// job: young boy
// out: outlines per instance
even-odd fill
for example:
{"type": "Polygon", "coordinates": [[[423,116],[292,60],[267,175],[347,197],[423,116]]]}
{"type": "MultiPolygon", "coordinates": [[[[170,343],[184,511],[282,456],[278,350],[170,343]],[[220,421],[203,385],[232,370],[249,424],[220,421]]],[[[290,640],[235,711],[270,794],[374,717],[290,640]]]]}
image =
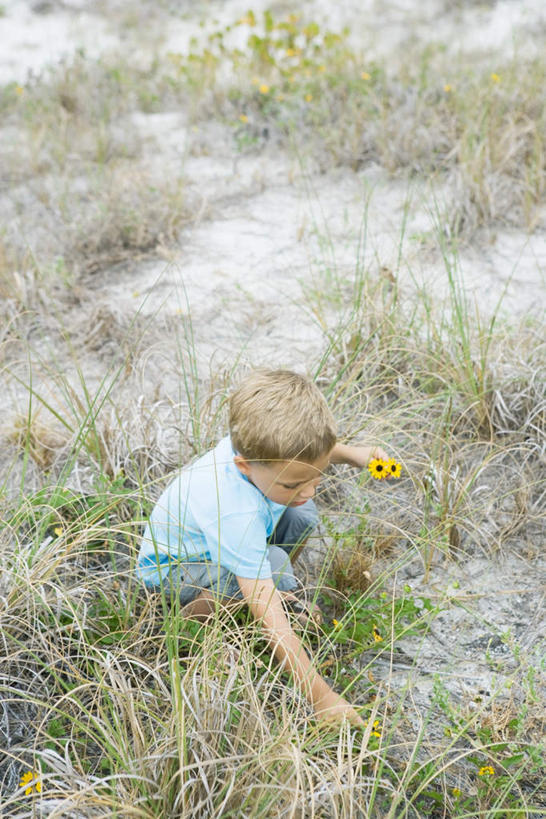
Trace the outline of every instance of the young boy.
{"type": "Polygon", "coordinates": [[[292,597],[298,584],[291,564],[319,519],[312,499],[329,463],[345,463],[363,469],[373,457],[388,458],[380,447],[348,446],[336,442],[335,422],[322,394],[310,380],[287,370],[257,370],[247,377],[231,396],[229,408],[229,434],[212,450],[182,470],[158,500],[145,529],[136,571],[147,587],[178,595],[186,615],[203,617],[214,611],[216,603],[243,599],[261,625],[278,661],[291,673],[321,719],[338,720],[346,718],[358,726],[363,724],[356,711],[319,676],[287,618],[282,597],[292,597]]]}

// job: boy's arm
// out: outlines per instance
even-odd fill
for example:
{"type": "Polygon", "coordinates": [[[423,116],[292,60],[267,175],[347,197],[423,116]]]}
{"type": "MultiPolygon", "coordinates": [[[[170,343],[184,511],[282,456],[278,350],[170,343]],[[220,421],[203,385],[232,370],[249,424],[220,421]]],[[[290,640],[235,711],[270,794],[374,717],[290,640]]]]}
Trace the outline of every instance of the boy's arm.
{"type": "Polygon", "coordinates": [[[345,717],[356,726],[364,727],[364,722],[349,704],[339,695],[335,693],[321,676],[317,673],[300,640],[291,627],[283,607],[281,597],[271,579],[262,580],[237,577],[240,589],[254,617],[261,622],[270,645],[276,657],[284,668],[289,670],[320,718],[328,720],[341,720],[345,717]]]}
{"type": "Polygon", "coordinates": [[[365,468],[372,459],[377,458],[385,460],[389,460],[389,456],[380,446],[355,446],[337,443],[334,447],[330,454],[330,462],[336,464],[346,464],[360,468],[365,468]]]}

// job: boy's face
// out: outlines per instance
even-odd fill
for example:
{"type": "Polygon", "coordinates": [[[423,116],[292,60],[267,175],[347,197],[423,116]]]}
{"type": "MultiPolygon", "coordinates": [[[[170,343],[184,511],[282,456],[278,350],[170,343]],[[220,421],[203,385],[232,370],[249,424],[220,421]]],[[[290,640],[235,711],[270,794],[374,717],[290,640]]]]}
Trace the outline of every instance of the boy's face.
{"type": "Polygon", "coordinates": [[[286,506],[295,507],[302,505],[314,496],[316,489],[323,478],[323,474],[329,464],[329,454],[318,459],[311,464],[299,461],[282,461],[270,464],[250,461],[238,454],[234,458],[235,465],[266,497],[275,502],[286,506]]]}

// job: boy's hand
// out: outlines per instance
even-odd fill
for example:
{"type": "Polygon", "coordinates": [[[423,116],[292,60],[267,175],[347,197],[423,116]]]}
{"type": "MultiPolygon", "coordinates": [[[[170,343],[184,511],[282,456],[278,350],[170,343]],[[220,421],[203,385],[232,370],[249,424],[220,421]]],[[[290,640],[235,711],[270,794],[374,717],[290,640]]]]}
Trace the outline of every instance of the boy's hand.
{"type": "Polygon", "coordinates": [[[372,460],[377,459],[388,461],[390,456],[379,446],[365,447],[367,446],[358,446],[352,448],[353,452],[353,460],[356,466],[363,468],[367,467],[372,460]]]}
{"type": "Polygon", "coordinates": [[[324,722],[342,722],[345,718],[355,727],[364,729],[366,725],[364,721],[347,701],[333,691],[329,691],[319,700],[314,703],[314,709],[318,720],[324,722]]]}
{"type": "Polygon", "coordinates": [[[336,444],[330,455],[330,461],[333,463],[345,463],[351,466],[363,469],[367,467],[371,460],[376,459],[389,460],[389,455],[379,446],[353,446],[341,444],[336,444]]]}

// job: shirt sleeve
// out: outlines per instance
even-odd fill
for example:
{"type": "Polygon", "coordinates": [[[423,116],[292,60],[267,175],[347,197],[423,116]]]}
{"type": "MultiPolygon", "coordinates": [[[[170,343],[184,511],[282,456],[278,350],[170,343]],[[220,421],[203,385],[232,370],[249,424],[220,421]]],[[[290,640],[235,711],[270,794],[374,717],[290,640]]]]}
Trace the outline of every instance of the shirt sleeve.
{"type": "Polygon", "coordinates": [[[253,513],[233,513],[222,517],[219,522],[215,520],[203,529],[209,553],[212,561],[220,564],[238,576],[254,579],[267,579],[272,577],[267,547],[267,535],[265,523],[259,514],[253,513]]]}

